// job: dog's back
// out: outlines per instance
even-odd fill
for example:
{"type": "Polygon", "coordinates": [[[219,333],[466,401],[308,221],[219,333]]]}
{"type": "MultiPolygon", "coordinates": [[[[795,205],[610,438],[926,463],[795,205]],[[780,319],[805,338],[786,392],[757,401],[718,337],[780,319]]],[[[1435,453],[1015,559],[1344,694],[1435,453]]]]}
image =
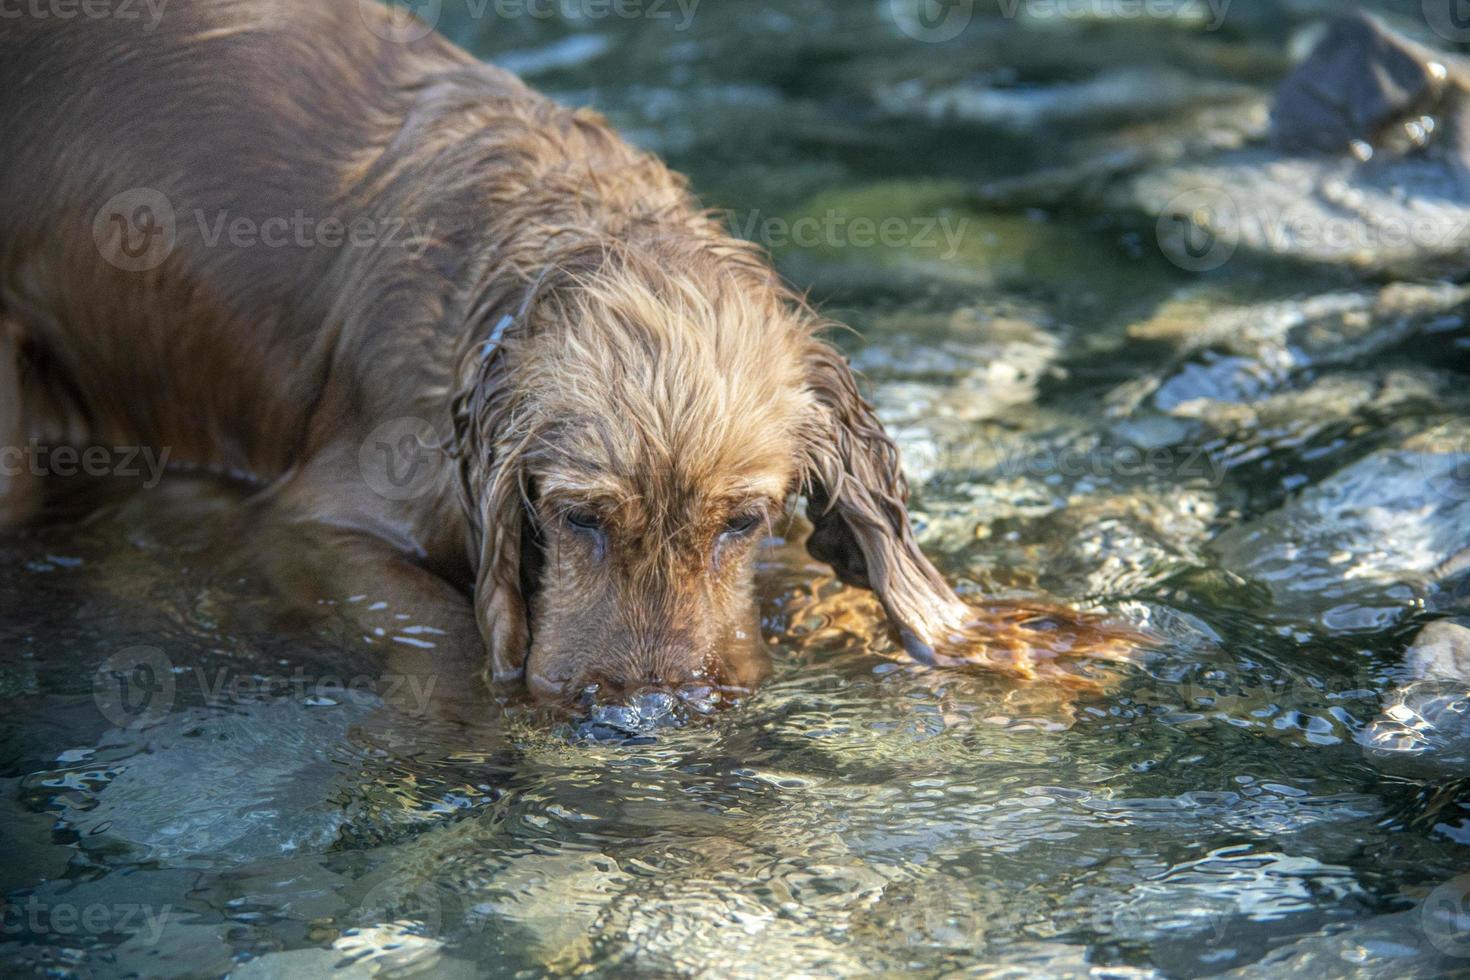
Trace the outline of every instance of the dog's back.
{"type": "Polygon", "coordinates": [[[475,63],[434,33],[408,44],[385,40],[387,11],[351,0],[214,0],[165,6],[155,22],[141,3],[137,18],[25,17],[0,21],[0,127],[8,147],[0,185],[0,341],[26,348],[32,433],[51,438],[138,441],[173,446],[175,457],[265,473],[285,468],[301,447],[304,408],[313,404],[329,371],[344,253],[391,237],[403,246],[414,233],[413,214],[371,224],[359,183],[403,127],[417,97],[440,76],[467,75],[486,97],[538,100],[511,75],[475,63]]]}

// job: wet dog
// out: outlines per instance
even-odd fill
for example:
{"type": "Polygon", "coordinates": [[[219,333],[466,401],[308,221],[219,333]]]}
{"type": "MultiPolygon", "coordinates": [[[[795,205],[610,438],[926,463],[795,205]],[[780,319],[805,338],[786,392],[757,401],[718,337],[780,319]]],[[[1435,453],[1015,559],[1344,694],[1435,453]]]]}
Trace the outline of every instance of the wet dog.
{"type": "MultiPolygon", "coordinates": [[[[0,447],[61,445],[166,447],[173,461],[249,476],[285,522],[330,530],[351,546],[350,571],[378,565],[402,577],[401,602],[458,589],[469,594],[492,675],[550,698],[690,685],[751,688],[767,669],[752,593],[752,548],[792,498],[804,493],[815,528],[808,547],[848,582],[873,591],[908,654],[932,662],[962,638],[972,615],[914,543],[898,453],[811,309],[781,284],[763,257],[699,208],[680,177],[622,140],[593,112],[563,108],[430,32],[404,40],[387,11],[351,0],[212,0],[170,7],[158,22],[20,17],[0,24],[0,128],[7,142],[0,174],[0,447]]],[[[10,466],[0,475],[0,521],[23,521],[41,497],[35,468],[10,466]]],[[[1024,674],[1020,657],[998,665],[1024,674]]]]}

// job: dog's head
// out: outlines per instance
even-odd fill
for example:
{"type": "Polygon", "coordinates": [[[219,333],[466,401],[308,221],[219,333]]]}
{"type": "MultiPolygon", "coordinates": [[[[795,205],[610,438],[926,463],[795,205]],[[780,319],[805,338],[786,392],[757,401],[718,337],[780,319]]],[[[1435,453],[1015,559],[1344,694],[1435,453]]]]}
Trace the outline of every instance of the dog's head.
{"type": "Polygon", "coordinates": [[[601,696],[628,694],[645,687],[750,689],[769,671],[753,596],[753,555],[757,544],[795,493],[805,492],[816,528],[809,547],[847,582],[875,590],[907,649],[921,659],[965,618],[965,609],[916,548],[905,511],[906,490],[894,446],[859,393],[845,360],[816,335],[821,324],[752,255],[733,245],[696,249],[676,240],[632,248],[609,243],[577,246],[530,286],[483,299],[481,344],[466,353],[455,411],[464,494],[477,535],[476,609],[497,680],[521,675],[542,698],[571,698],[595,684],[601,696]]]}

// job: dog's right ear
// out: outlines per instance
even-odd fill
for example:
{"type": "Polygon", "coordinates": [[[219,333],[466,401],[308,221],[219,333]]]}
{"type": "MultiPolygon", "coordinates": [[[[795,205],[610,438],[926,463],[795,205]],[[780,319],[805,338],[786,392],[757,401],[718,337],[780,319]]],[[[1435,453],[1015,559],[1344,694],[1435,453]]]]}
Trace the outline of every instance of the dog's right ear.
{"type": "Polygon", "coordinates": [[[524,456],[532,435],[518,430],[512,419],[518,391],[514,384],[505,347],[508,333],[520,318],[509,314],[502,316],[485,340],[478,342],[462,356],[452,412],[461,499],[471,526],[470,556],[476,570],[474,605],[478,625],[489,655],[491,681],[513,681],[522,676],[530,642],[525,569],[528,550],[535,547],[528,509],[529,490],[524,456]]]}
{"type": "Polygon", "coordinates": [[[830,564],[845,583],[872,590],[880,600],[902,646],[917,661],[934,663],[937,649],[948,645],[961,634],[973,615],[918,548],[906,509],[908,490],[896,446],[884,430],[871,405],[861,397],[851,370],[841,354],[822,340],[811,339],[806,354],[806,380],[817,414],[805,454],[805,487],[813,529],[807,548],[818,559],[830,564]]]}

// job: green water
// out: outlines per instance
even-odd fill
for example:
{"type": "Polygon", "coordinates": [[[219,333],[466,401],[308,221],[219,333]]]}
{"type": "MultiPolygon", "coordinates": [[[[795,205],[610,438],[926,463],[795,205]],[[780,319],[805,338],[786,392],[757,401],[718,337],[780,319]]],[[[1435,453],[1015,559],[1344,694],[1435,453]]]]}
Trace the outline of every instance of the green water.
{"type": "MultiPolygon", "coordinates": [[[[1458,573],[1435,568],[1470,542],[1470,335],[1459,290],[1431,280],[1400,283],[1240,254],[1202,273],[1171,262],[1154,222],[1084,188],[1045,202],[1000,200],[998,182],[1120,154],[1148,155],[1201,127],[1201,105],[1250,127],[1302,28],[1333,3],[1235,3],[1213,30],[1207,4],[1157,4],[1177,17],[1035,17],[982,4],[953,41],[918,41],[897,26],[889,2],[722,4],[641,17],[481,18],[446,0],[441,28],[565,100],[598,107],[632,138],[665,156],[856,336],[843,340],[908,461],[923,544],[966,593],[1090,608],[1151,632],[1158,645],[1103,693],[1070,698],[1044,686],[901,664],[878,625],[816,566],[773,541],[762,567],[764,630],[773,640],[774,678],[751,702],[707,721],[613,742],[515,706],[466,721],[404,721],[380,656],[333,618],[292,613],[240,554],[242,490],[184,476],[0,539],[0,973],[92,976],[541,975],[1197,975],[1426,976],[1470,972],[1470,787],[1455,687],[1428,751],[1391,754],[1364,745],[1407,676],[1403,654],[1424,625],[1470,612],[1458,573]],[[109,659],[141,645],[154,652],[144,724],[101,697],[109,659]],[[1089,109],[1096,78],[1114,78],[1122,95],[1089,109]],[[939,92],[968,93],[951,113],[931,109],[939,92]]],[[[428,642],[410,611],[389,626],[390,639],[428,642]]],[[[1420,5],[1382,6],[1412,29],[1420,5]]]]}

